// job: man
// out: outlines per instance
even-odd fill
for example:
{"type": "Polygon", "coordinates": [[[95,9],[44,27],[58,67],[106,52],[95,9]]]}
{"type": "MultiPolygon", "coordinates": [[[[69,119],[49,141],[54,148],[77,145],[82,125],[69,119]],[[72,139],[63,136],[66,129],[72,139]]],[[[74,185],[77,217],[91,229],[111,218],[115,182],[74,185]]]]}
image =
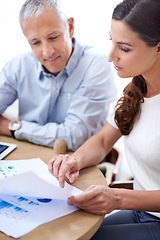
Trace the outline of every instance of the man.
{"type": "Polygon", "coordinates": [[[23,32],[31,47],[32,51],[16,57],[7,64],[0,74],[0,134],[15,137],[16,139],[29,141],[38,144],[53,147],[56,139],[60,138],[66,141],[68,150],[75,150],[88,138],[97,132],[105,122],[110,103],[115,99],[116,91],[110,66],[105,56],[99,54],[92,48],[88,46],[82,46],[74,39],[74,18],[67,19],[57,0],[27,0],[22,7],[20,14],[20,22],[23,32]],[[11,122],[2,115],[6,108],[14,102],[18,98],[19,102],[19,121],[11,122]]]}

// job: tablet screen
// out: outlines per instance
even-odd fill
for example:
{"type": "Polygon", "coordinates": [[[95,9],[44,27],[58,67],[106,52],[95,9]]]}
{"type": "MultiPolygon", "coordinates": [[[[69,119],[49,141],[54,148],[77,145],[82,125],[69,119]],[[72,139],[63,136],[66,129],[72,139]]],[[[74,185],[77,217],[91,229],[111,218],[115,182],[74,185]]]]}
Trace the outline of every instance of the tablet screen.
{"type": "Polygon", "coordinates": [[[0,153],[1,153],[9,147],[7,146],[3,146],[5,145],[0,144],[0,153]]]}
{"type": "Polygon", "coordinates": [[[17,146],[18,145],[9,143],[1,142],[0,143],[0,160],[4,158],[6,156],[17,147],[17,146]]]}

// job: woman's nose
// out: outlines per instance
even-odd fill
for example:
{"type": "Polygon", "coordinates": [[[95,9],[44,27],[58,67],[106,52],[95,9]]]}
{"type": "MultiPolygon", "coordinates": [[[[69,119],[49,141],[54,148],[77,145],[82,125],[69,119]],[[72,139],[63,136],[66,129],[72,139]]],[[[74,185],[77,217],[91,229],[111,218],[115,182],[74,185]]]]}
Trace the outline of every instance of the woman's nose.
{"type": "Polygon", "coordinates": [[[116,57],[117,59],[116,54],[116,50],[114,45],[112,44],[111,48],[107,57],[107,60],[110,62],[116,61],[115,60],[116,57]]]}
{"type": "Polygon", "coordinates": [[[110,62],[112,62],[114,57],[114,53],[112,48],[111,48],[107,57],[107,60],[110,62]]]}

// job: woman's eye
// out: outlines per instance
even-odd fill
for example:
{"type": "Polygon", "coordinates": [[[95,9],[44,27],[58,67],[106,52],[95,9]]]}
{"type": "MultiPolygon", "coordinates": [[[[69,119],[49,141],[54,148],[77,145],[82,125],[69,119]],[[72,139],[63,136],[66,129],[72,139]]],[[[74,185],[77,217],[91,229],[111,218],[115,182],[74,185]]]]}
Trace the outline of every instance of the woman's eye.
{"type": "Polygon", "coordinates": [[[120,45],[120,49],[126,53],[130,51],[130,49],[125,48],[121,46],[120,45]]]}

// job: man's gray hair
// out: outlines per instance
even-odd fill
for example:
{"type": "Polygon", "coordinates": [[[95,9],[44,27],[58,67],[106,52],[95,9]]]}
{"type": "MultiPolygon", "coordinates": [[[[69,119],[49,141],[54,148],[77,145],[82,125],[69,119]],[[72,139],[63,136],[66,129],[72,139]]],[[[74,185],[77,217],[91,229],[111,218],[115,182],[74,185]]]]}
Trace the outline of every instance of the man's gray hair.
{"type": "Polygon", "coordinates": [[[67,18],[62,9],[61,1],[59,0],[27,0],[23,5],[20,11],[19,15],[19,19],[20,25],[22,24],[22,20],[33,17],[34,16],[38,16],[42,14],[44,10],[45,6],[47,6],[55,9],[58,15],[62,21],[66,24],[67,24],[67,18]]]}

